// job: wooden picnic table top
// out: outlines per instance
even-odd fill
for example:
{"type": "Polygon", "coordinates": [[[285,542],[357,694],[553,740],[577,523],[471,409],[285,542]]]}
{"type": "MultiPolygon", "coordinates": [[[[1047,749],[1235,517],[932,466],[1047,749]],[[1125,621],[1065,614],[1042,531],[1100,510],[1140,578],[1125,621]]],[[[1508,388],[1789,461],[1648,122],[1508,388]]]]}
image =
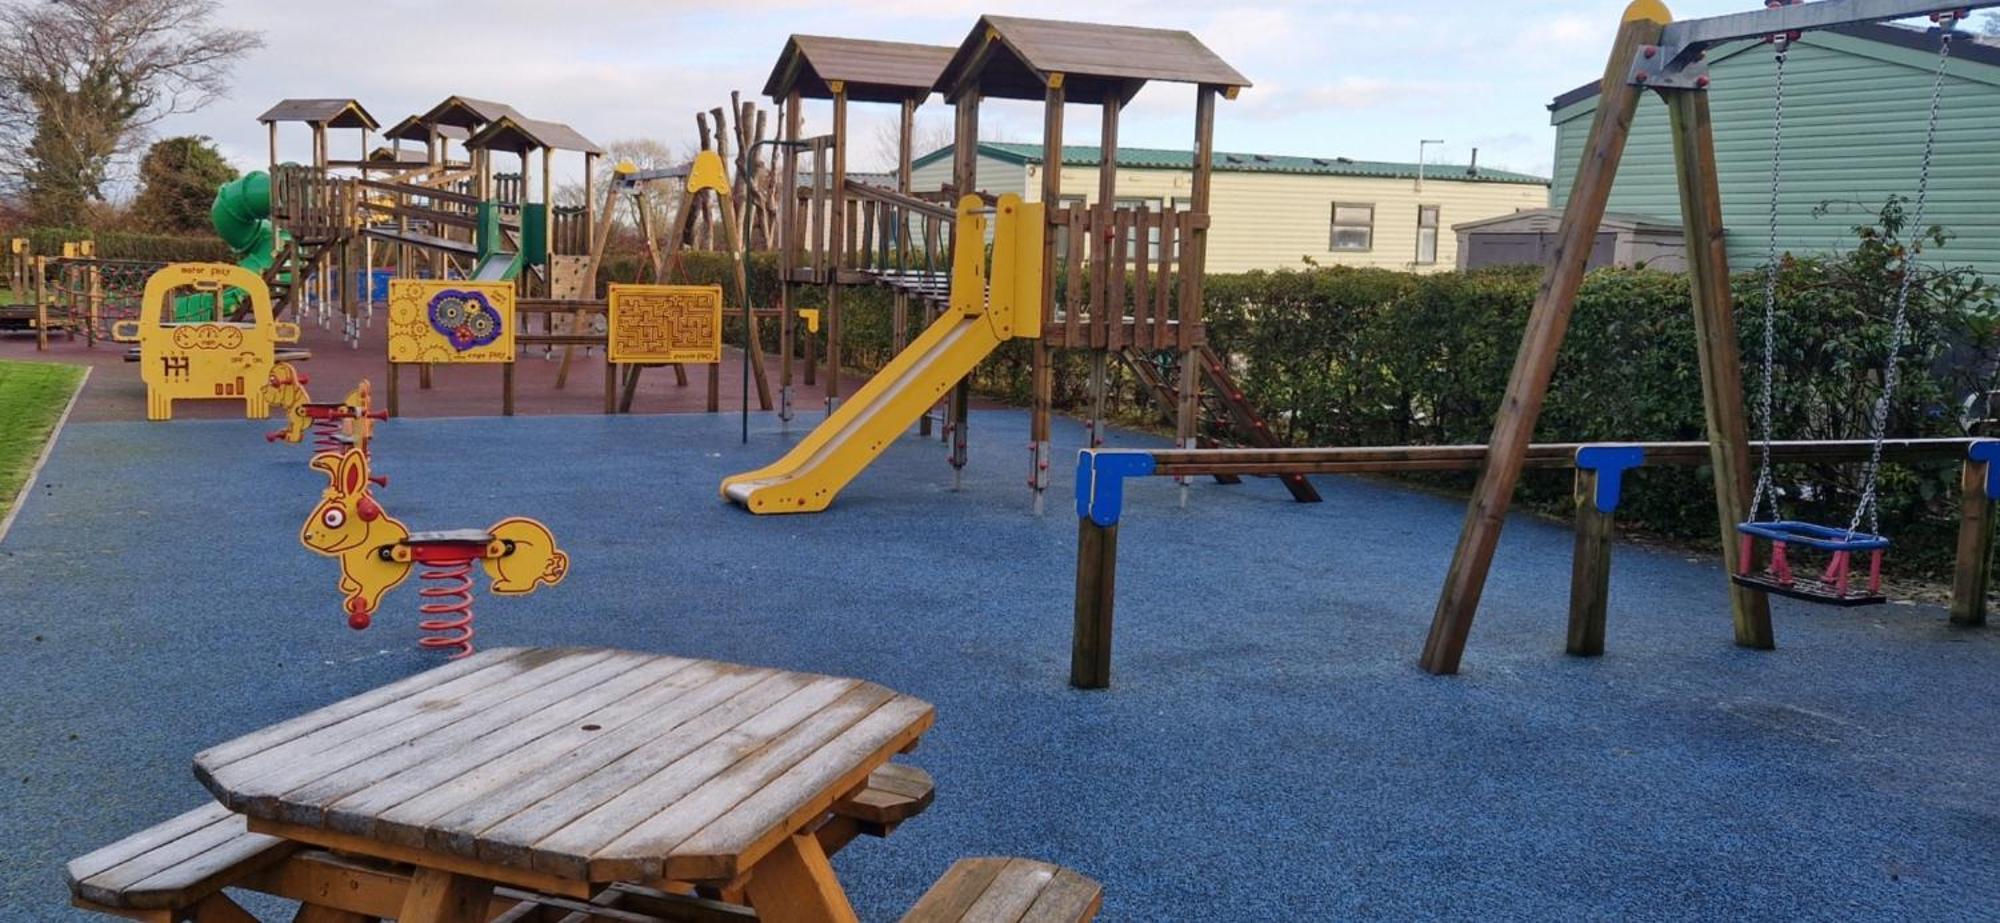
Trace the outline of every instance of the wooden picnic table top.
{"type": "Polygon", "coordinates": [[[223,804],[249,817],[252,830],[546,891],[583,893],[590,882],[731,882],[854,790],[895,754],[910,748],[935,720],[932,705],[866,681],[604,648],[494,648],[205,750],[195,760],[196,776],[223,804]]]}

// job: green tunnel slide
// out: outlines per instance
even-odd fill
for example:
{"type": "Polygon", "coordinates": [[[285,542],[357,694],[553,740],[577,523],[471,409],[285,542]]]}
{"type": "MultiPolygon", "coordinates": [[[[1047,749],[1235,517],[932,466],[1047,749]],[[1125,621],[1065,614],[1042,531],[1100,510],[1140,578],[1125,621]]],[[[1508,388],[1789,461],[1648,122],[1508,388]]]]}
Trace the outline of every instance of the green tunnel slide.
{"type": "MultiPolygon", "coordinates": [[[[263,171],[254,171],[219,187],[211,207],[211,223],[216,232],[235,254],[239,266],[261,275],[271,267],[275,258],[270,212],[270,177],[263,171]]],[[[175,299],[172,319],[176,322],[197,322],[211,319],[213,310],[213,296],[195,293],[175,299]]],[[[224,295],[224,313],[233,313],[242,297],[242,293],[232,290],[224,295]]]]}

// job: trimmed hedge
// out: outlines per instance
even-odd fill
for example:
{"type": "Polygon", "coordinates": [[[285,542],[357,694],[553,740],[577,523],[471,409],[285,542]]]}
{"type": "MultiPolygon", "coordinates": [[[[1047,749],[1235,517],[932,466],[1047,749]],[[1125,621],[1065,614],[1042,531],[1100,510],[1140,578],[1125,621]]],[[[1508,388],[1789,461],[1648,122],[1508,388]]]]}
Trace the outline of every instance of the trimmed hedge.
{"type": "MultiPolygon", "coordinates": [[[[1533,268],[1417,276],[1388,271],[1337,268],[1213,277],[1208,282],[1211,339],[1238,362],[1244,389],[1294,445],[1466,444],[1487,439],[1540,280],[1533,268]]],[[[1694,325],[1685,275],[1614,268],[1593,273],[1582,287],[1537,430],[1537,441],[1666,441],[1706,439],[1694,325]]],[[[1783,260],[1778,282],[1773,418],[1776,439],[1866,439],[1887,353],[1901,247],[1892,230],[1864,229],[1856,250],[1835,257],[1783,260]]],[[[2000,325],[1994,290],[1967,270],[1922,270],[1912,286],[1909,338],[1900,355],[1902,382],[1888,413],[1892,437],[1964,436],[1985,413],[1983,396],[1994,389],[2000,325]]],[[[1881,527],[1898,541],[1898,557],[1933,575],[1948,569],[1955,530],[1957,463],[1884,466],[1880,494],[1881,527]]],[[[1711,470],[1702,469],[1650,468],[1631,481],[1619,517],[1627,526],[1707,548],[1717,545],[1711,470]]],[[[1860,465],[1779,466],[1775,483],[1786,515],[1845,526],[1862,491],[1860,465]]],[[[1756,404],[1763,330],[1763,273],[1753,270],[1734,279],[1747,402],[1756,404]]],[[[1549,512],[1567,512],[1571,503],[1568,471],[1532,472],[1522,481],[1521,501],[1549,512]]],[[[1470,475],[1424,475],[1412,479],[1461,489],[1473,483],[1470,475]]]]}
{"type": "Polygon", "coordinates": [[[51,256],[61,254],[64,242],[95,240],[99,258],[169,262],[233,262],[234,258],[228,246],[215,236],[177,236],[67,228],[29,228],[7,234],[29,238],[34,254],[51,256]]]}
{"type": "MultiPolygon", "coordinates": [[[[1211,341],[1234,360],[1241,385],[1288,445],[1437,445],[1479,443],[1488,437],[1539,282],[1539,270],[1528,267],[1428,275],[1374,269],[1330,268],[1211,275],[1205,282],[1211,341]]],[[[1592,273],[1583,285],[1537,431],[1538,442],[1704,440],[1706,436],[1691,307],[1685,275],[1610,268],[1592,273]]],[[[1880,389],[1901,252],[1899,204],[1892,202],[1876,227],[1858,228],[1854,250],[1822,258],[1786,259],[1781,263],[1773,414],[1777,439],[1860,439],[1869,436],[1869,412],[1880,389]]],[[[1964,436],[1986,409],[1966,401],[2000,387],[2000,308],[1992,288],[1966,269],[1924,269],[1913,282],[1910,338],[1900,355],[1903,380],[1890,411],[1889,433],[1901,437],[1964,436]]],[[[1948,570],[1955,528],[1956,463],[1884,467],[1881,493],[1881,527],[1898,541],[1896,556],[1917,572],[1936,575],[1948,570]]],[[[1718,541],[1711,472],[1704,468],[1650,468],[1631,480],[1619,519],[1633,529],[1712,550],[1718,541]]],[[[1859,497],[1860,465],[1780,466],[1776,482],[1787,516],[1845,525],[1859,497]]],[[[890,358],[888,292],[850,287],[843,291],[845,364],[863,371],[890,358]]],[[[1755,405],[1762,338],[1763,273],[1751,270],[1734,279],[1747,399],[1755,405]]],[[[975,386],[992,396],[1024,404],[1028,399],[1028,343],[1005,344],[976,374],[975,386]]],[[[1530,508],[1566,514],[1572,502],[1569,471],[1540,471],[1523,478],[1519,500],[1530,508]]],[[[1076,409],[1083,401],[1087,355],[1065,351],[1053,368],[1057,409],[1076,409]]],[[[1129,422],[1157,423],[1159,411],[1122,373],[1114,383],[1111,409],[1129,422]]],[[[753,296],[764,305],[776,289],[774,260],[762,254],[750,264],[753,296]]],[[[726,281],[727,258],[707,253],[689,259],[691,277],[726,281]]],[[[1472,485],[1470,474],[1425,474],[1407,479],[1459,491],[1472,485]]],[[[1949,238],[1933,228],[1924,245],[1944,246],[1949,238]]],[[[801,287],[802,298],[820,298],[818,287],[801,287]]],[[[614,262],[608,273],[633,279],[614,262]]]]}

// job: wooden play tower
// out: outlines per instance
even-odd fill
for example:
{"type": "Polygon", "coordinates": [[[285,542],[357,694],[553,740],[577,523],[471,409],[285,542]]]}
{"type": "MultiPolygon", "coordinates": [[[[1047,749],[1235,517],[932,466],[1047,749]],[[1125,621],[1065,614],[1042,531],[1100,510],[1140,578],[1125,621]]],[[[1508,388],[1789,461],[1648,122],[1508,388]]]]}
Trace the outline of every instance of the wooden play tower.
{"type": "MultiPolygon", "coordinates": [[[[1042,183],[1028,198],[1048,203],[1044,263],[1048,270],[1041,306],[1043,336],[1032,345],[1031,483],[1037,510],[1050,483],[1054,353],[1076,349],[1089,354],[1089,418],[1094,441],[1102,429],[1112,361],[1123,363],[1175,428],[1180,446],[1277,446],[1276,437],[1233,382],[1226,359],[1208,345],[1202,307],[1217,99],[1233,98],[1250,82],[1188,32],[986,15],[956,48],[794,35],[764,91],[785,105],[786,181],[782,270],[789,313],[800,285],[823,285],[827,316],[829,397],[838,400],[842,286],[882,285],[895,293],[892,327],[898,350],[908,341],[911,305],[920,306],[922,322],[944,304],[951,256],[952,200],[963,192],[994,199],[976,180],[979,111],[984,99],[1040,101],[1044,107],[1042,183]],[[1195,87],[1192,172],[1188,195],[1158,208],[1118,203],[1119,115],[1138,92],[1154,80],[1195,87]],[[847,103],[888,102],[901,107],[896,188],[857,181],[847,169],[847,103]],[[955,111],[952,181],[942,190],[918,192],[910,184],[915,109],[935,90],[955,111]],[[1100,107],[1102,155],[1094,187],[1078,201],[1065,198],[1062,143],[1067,105],[1100,107]],[[832,133],[809,138],[802,136],[801,100],[832,102],[832,133]]],[[[947,403],[952,465],[961,469],[967,460],[969,388],[961,381],[947,403]]],[[[1281,477],[1299,501],[1319,499],[1302,475],[1281,477]]]]}
{"type": "MultiPolygon", "coordinates": [[[[386,246],[400,275],[474,278],[486,273],[520,281],[525,296],[556,297],[577,286],[591,250],[592,196],[587,187],[582,207],[554,205],[554,158],[560,151],[582,154],[587,185],[601,148],[566,125],[530,118],[504,104],[452,95],[425,113],[404,119],[385,133],[392,146],[370,150],[371,135],[380,125],[353,99],[284,100],[259,118],[270,128],[271,232],[276,240],[272,283],[281,309],[299,300],[289,279],[313,281],[326,290],[331,279],[353,279],[351,269],[362,261],[373,266],[376,246],[386,246]],[[281,123],[304,123],[313,133],[310,163],[279,163],[278,134],[281,123]],[[348,161],[329,156],[329,129],[359,130],[361,156],[348,161]],[[497,172],[495,154],[512,155],[519,171],[497,172]],[[404,142],[422,142],[422,150],[405,150],[404,142]]],[[[356,285],[333,285],[321,294],[338,299],[343,315],[355,317],[356,285]]]]}
{"type": "MultiPolygon", "coordinates": [[[[825,314],[827,397],[830,409],[843,395],[841,378],[842,286],[884,286],[892,292],[892,348],[899,353],[909,341],[911,306],[917,307],[919,327],[944,306],[950,257],[948,239],[955,215],[947,196],[917,197],[911,189],[912,140],[916,111],[933,93],[938,77],[953,53],[951,47],[819,36],[791,35],[764,88],[764,94],[781,105],[783,153],[778,200],[789,205],[780,213],[780,276],[783,281],[780,372],[783,404],[789,414],[794,375],[791,339],[801,286],[819,286],[825,314]],[[895,188],[855,180],[849,173],[849,103],[893,104],[899,107],[897,164],[895,188]],[[804,106],[809,100],[829,103],[831,132],[804,137],[804,106]]],[[[811,339],[806,340],[804,382],[814,385],[816,370],[811,339]]]]}
{"type": "MultiPolygon", "coordinates": [[[[1234,98],[1250,82],[1189,32],[984,15],[954,53],[937,85],[955,110],[953,188],[976,189],[980,105],[986,98],[1042,101],[1044,110],[1041,202],[1049,203],[1044,265],[1050,267],[1042,301],[1044,335],[1032,347],[1031,476],[1037,510],[1049,485],[1053,350],[1088,351],[1091,441],[1102,432],[1110,361],[1124,362],[1164,411],[1171,411],[1179,444],[1190,448],[1227,443],[1271,448],[1278,441],[1232,379],[1225,360],[1208,346],[1203,317],[1203,284],[1213,170],[1216,101],[1234,98]],[[1194,85],[1193,165],[1189,195],[1158,210],[1119,204],[1117,194],[1119,127],[1122,110],[1148,82],[1194,85]],[[1095,196],[1062,207],[1065,109],[1074,103],[1100,108],[1100,153],[1095,196]]],[[[953,399],[953,465],[965,464],[965,387],[953,399]]],[[[1302,503],[1319,499],[1305,477],[1285,474],[1283,481],[1302,503]]]]}

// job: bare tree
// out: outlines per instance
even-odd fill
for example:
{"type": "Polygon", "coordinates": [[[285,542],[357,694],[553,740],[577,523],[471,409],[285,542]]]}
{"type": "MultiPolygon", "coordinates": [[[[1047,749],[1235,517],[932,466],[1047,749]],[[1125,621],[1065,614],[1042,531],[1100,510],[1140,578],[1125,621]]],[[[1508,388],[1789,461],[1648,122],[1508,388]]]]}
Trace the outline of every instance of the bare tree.
{"type": "Polygon", "coordinates": [[[226,91],[231,65],[263,41],[256,32],[216,27],[211,21],[219,6],[218,0],[10,0],[0,4],[0,168],[7,184],[23,194],[38,221],[60,223],[80,213],[91,200],[102,201],[111,164],[120,153],[136,149],[148,128],[164,117],[199,109],[226,91]]]}
{"type": "MultiPolygon", "coordinates": [[[[606,144],[606,156],[599,158],[592,185],[596,199],[591,205],[600,208],[605,204],[604,195],[615,178],[615,167],[622,162],[629,162],[641,171],[665,169],[689,162],[693,154],[678,155],[668,143],[652,138],[637,137],[614,140],[606,144]]],[[[665,234],[678,204],[678,191],[656,184],[645,200],[648,208],[647,216],[657,234],[665,234]]],[[[618,249],[633,245],[638,226],[628,200],[618,201],[614,214],[614,236],[627,242],[618,249]]],[[[557,204],[567,206],[584,205],[584,185],[579,182],[563,183],[556,191],[557,204]]]]}
{"type": "MultiPolygon", "coordinates": [[[[913,159],[920,158],[937,150],[951,146],[954,141],[954,129],[949,119],[944,117],[929,117],[919,114],[913,121],[911,150],[913,159]]],[[[875,160],[883,172],[893,172],[897,166],[899,154],[900,129],[897,118],[877,122],[873,148],[875,160]]]]}

